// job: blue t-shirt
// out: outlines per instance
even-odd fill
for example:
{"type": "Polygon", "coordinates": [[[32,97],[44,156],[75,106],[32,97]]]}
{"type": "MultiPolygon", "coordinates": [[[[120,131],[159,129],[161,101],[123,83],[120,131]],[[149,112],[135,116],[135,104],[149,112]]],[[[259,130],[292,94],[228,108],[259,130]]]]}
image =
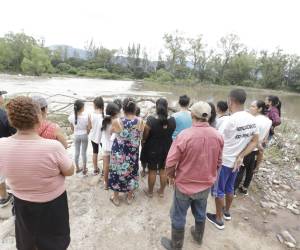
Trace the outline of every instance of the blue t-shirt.
{"type": "Polygon", "coordinates": [[[173,141],[181,131],[192,126],[192,119],[191,115],[189,111],[181,111],[174,114],[173,115],[174,119],[175,117],[176,124],[176,128],[172,136],[173,141]]]}

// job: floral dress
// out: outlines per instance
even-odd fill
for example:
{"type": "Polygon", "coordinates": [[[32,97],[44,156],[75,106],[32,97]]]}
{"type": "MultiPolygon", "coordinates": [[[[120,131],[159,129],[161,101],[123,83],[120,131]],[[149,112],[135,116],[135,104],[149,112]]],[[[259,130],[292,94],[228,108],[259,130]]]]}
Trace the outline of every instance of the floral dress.
{"type": "Polygon", "coordinates": [[[113,191],[120,192],[127,192],[135,190],[139,185],[138,181],[139,157],[139,148],[142,132],[140,128],[141,120],[138,118],[131,120],[125,118],[121,118],[120,122],[123,128],[121,132],[116,134],[112,147],[110,160],[109,175],[109,186],[113,191]]]}

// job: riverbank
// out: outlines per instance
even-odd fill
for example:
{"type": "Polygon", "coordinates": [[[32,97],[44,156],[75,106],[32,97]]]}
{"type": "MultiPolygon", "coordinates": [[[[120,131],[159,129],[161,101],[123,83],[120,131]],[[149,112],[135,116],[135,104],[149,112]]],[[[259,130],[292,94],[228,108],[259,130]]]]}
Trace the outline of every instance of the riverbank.
{"type": "MultiPolygon", "coordinates": [[[[208,250],[232,249],[237,250],[275,250],[286,249],[287,245],[300,249],[299,211],[300,207],[300,130],[297,122],[286,121],[277,129],[275,139],[271,146],[267,148],[264,161],[254,179],[249,192],[249,196],[238,195],[233,204],[232,213],[233,218],[231,222],[226,222],[226,227],[224,231],[220,231],[207,222],[203,245],[201,249],[208,250]],[[287,232],[293,239],[286,239],[287,232]]],[[[170,226],[169,211],[172,201],[173,191],[171,187],[167,188],[165,198],[160,198],[156,196],[152,199],[147,198],[142,190],[147,184],[147,178],[140,178],[140,187],[137,191],[134,203],[130,207],[123,201],[120,207],[113,206],[109,199],[111,192],[103,189],[101,176],[92,176],[91,152],[89,152],[89,159],[88,166],[90,175],[86,178],[78,175],[67,178],[66,185],[68,193],[71,231],[71,244],[69,249],[79,250],[110,249],[143,249],[147,250],[162,249],[160,245],[160,236],[170,236],[170,226]]],[[[0,210],[0,249],[7,250],[15,249],[13,222],[10,212],[11,206],[0,210]]],[[[189,210],[186,228],[184,249],[195,250],[200,248],[193,241],[188,229],[194,222],[189,210]]],[[[214,211],[214,199],[208,198],[208,211],[214,211]]],[[[70,148],[68,153],[72,154],[74,148],[70,148]]]]}

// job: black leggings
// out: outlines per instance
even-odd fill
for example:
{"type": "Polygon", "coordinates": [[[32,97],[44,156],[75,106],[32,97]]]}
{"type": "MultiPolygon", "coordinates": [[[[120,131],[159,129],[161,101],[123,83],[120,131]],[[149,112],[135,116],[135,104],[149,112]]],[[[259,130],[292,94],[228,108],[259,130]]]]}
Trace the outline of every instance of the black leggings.
{"type": "Polygon", "coordinates": [[[244,165],[240,167],[240,169],[238,173],[235,181],[235,185],[234,189],[236,190],[240,185],[242,181],[244,174],[245,170],[246,172],[246,174],[243,186],[244,188],[248,188],[249,187],[253,177],[254,171],[256,167],[256,157],[258,153],[258,151],[252,151],[251,153],[244,158],[243,163],[244,165]]]}
{"type": "Polygon", "coordinates": [[[49,202],[41,203],[31,202],[22,200],[14,196],[14,205],[16,218],[15,222],[16,244],[18,250],[64,250],[68,248],[70,241],[69,213],[68,208],[67,193],[65,192],[57,198],[49,202]]]}

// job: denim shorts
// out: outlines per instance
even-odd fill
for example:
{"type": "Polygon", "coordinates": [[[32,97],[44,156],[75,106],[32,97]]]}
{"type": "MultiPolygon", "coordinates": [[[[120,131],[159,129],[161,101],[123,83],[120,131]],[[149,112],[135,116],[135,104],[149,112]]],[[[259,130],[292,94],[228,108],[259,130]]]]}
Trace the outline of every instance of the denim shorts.
{"type": "Polygon", "coordinates": [[[222,198],[227,194],[232,195],[230,194],[234,194],[234,188],[235,180],[237,176],[238,171],[233,172],[233,168],[225,167],[227,166],[223,166],[219,169],[217,179],[213,187],[212,188],[212,194],[213,196],[218,198],[222,198]]]}

